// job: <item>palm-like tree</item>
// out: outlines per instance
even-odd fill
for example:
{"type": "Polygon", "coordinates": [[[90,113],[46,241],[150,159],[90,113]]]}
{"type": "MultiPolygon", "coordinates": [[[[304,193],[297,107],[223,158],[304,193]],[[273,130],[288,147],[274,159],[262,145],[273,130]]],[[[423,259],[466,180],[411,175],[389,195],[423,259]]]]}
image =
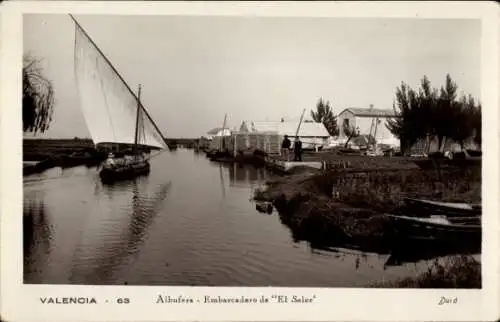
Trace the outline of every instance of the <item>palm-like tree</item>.
{"type": "Polygon", "coordinates": [[[45,77],[39,64],[40,61],[30,56],[25,56],[23,60],[22,76],[23,78],[23,96],[22,100],[23,124],[23,131],[36,133],[39,132],[45,132],[49,127],[52,118],[54,103],[54,91],[52,83],[45,77]]]}
{"type": "Polygon", "coordinates": [[[316,111],[311,111],[311,116],[314,122],[321,123],[323,124],[331,136],[335,136],[339,133],[337,125],[337,121],[336,117],[333,113],[333,109],[330,105],[329,101],[324,102],[322,98],[320,98],[316,106],[316,111]]]}

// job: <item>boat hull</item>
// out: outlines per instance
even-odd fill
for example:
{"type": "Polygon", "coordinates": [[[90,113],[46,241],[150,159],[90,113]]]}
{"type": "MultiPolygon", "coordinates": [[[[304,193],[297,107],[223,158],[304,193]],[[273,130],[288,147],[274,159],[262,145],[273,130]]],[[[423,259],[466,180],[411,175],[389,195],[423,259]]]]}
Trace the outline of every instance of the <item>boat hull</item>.
{"type": "Polygon", "coordinates": [[[430,215],[440,215],[450,217],[467,217],[482,216],[482,210],[481,205],[471,205],[456,203],[451,203],[437,202],[426,200],[424,200],[407,198],[403,201],[405,201],[405,213],[406,213],[412,216],[423,217],[430,217],[430,215]]]}
{"type": "Polygon", "coordinates": [[[460,223],[440,222],[424,218],[418,218],[403,216],[388,215],[391,220],[392,231],[393,237],[399,240],[404,240],[412,242],[427,243],[432,243],[449,246],[455,248],[460,248],[461,246],[474,247],[480,247],[482,238],[482,231],[481,224],[460,223]]]}
{"type": "Polygon", "coordinates": [[[101,181],[108,183],[125,180],[133,179],[139,176],[147,175],[150,171],[150,167],[149,163],[144,163],[146,164],[136,165],[124,166],[113,168],[103,168],[99,174],[101,181]]]}

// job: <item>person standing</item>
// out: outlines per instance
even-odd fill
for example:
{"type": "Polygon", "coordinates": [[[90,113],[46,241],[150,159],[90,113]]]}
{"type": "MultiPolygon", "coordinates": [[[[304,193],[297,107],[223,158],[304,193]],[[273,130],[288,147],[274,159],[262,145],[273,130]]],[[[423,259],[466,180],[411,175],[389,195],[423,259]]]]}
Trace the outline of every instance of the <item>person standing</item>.
{"type": "Polygon", "coordinates": [[[108,157],[105,162],[105,166],[109,168],[111,168],[115,166],[114,154],[109,152],[108,157]]]}
{"type": "Polygon", "coordinates": [[[294,161],[298,161],[301,162],[302,160],[302,143],[299,137],[297,136],[296,136],[294,144],[294,161]]]}
{"type": "Polygon", "coordinates": [[[283,140],[282,143],[281,149],[282,151],[282,155],[285,161],[289,161],[289,151],[291,146],[291,142],[288,137],[288,135],[285,135],[283,140]]]}

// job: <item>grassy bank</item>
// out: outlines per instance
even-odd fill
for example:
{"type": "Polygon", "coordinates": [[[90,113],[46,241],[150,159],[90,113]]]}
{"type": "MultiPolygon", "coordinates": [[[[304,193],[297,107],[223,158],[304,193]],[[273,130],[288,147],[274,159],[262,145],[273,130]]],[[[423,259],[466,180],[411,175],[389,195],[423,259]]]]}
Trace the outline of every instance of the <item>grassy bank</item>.
{"type": "Polygon", "coordinates": [[[418,276],[405,278],[390,282],[376,282],[371,284],[370,287],[379,288],[481,288],[482,285],[481,264],[473,258],[469,256],[456,256],[445,259],[445,263],[441,263],[436,259],[427,270],[418,276]]]}
{"type": "Polygon", "coordinates": [[[88,139],[27,139],[23,140],[23,161],[36,161],[39,163],[23,166],[23,175],[28,175],[36,173],[40,173],[48,169],[55,167],[60,167],[64,168],[82,165],[91,166],[97,165],[105,159],[107,154],[104,152],[100,152],[95,149],[92,140],[88,139]]]}
{"type": "Polygon", "coordinates": [[[94,150],[94,145],[91,139],[23,139],[23,161],[41,161],[50,158],[59,157],[70,154],[74,152],[85,150],[94,150]]]}
{"type": "MultiPolygon", "coordinates": [[[[319,172],[311,172],[307,170],[269,182],[266,190],[256,191],[255,200],[272,202],[280,214],[282,222],[290,227],[297,239],[330,244],[351,244],[371,250],[384,249],[390,241],[387,232],[388,220],[384,213],[398,212],[405,197],[430,199],[444,201],[481,202],[481,168],[448,169],[438,172],[434,170],[421,170],[399,161],[397,166],[384,168],[384,163],[392,162],[382,158],[379,163],[370,167],[365,164],[350,168],[319,172]],[[406,168],[400,169],[401,165],[406,168]]],[[[365,162],[375,162],[373,158],[365,162]]]]}

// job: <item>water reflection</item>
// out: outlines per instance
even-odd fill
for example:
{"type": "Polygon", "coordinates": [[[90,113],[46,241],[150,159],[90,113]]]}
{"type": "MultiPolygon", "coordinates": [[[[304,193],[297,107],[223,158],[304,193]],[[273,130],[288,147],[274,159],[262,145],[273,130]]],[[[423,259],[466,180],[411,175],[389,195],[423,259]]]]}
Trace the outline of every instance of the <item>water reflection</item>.
{"type": "Polygon", "coordinates": [[[24,199],[23,206],[23,243],[24,263],[25,271],[29,273],[36,273],[41,264],[46,263],[50,255],[52,248],[51,242],[52,238],[51,228],[47,219],[46,210],[43,197],[35,195],[24,199]]]}
{"type": "Polygon", "coordinates": [[[422,243],[417,244],[413,243],[407,243],[404,245],[399,245],[399,247],[393,249],[390,255],[385,263],[384,267],[399,266],[404,264],[413,263],[430,260],[439,257],[454,255],[475,255],[480,253],[482,249],[475,247],[457,247],[438,245],[431,243],[426,244],[422,243]],[[405,246],[404,248],[400,246],[405,246]]]}
{"type": "Polygon", "coordinates": [[[226,165],[229,173],[230,182],[231,186],[241,186],[248,187],[248,184],[261,184],[268,180],[272,178],[272,176],[266,169],[262,167],[258,168],[253,166],[245,166],[236,164],[226,165]]]}
{"type": "Polygon", "coordinates": [[[75,284],[110,283],[116,283],[118,278],[115,275],[116,271],[127,266],[136,254],[142,243],[147,239],[149,227],[153,224],[155,218],[161,211],[165,200],[171,189],[171,182],[159,185],[155,192],[150,195],[141,193],[141,188],[148,184],[148,177],[138,178],[132,182],[126,181],[122,182],[118,182],[112,185],[100,184],[101,193],[105,195],[109,201],[115,202],[125,194],[129,196],[129,201],[119,214],[129,218],[125,231],[114,235],[114,239],[103,242],[95,246],[98,249],[90,249],[91,256],[86,256],[82,253],[88,252],[87,245],[81,245],[74,254],[74,261],[79,262],[80,260],[80,265],[74,266],[71,274],[70,281],[75,284]],[[87,268],[93,268],[90,272],[87,268]],[[121,237],[117,240],[116,235],[121,237]]]}
{"type": "Polygon", "coordinates": [[[223,171],[223,166],[221,165],[219,165],[219,171],[221,186],[222,193],[223,199],[226,199],[226,193],[224,180],[223,171]]]}
{"type": "MultiPolygon", "coordinates": [[[[471,242],[458,244],[438,243],[432,239],[424,243],[423,240],[405,241],[388,237],[382,238],[372,238],[356,239],[349,236],[344,236],[340,230],[337,234],[321,231],[321,227],[310,228],[308,224],[298,223],[285,214],[278,213],[281,223],[289,229],[294,243],[307,242],[313,254],[324,256],[327,252],[335,254],[335,257],[341,258],[340,254],[344,253],[353,256],[356,254],[368,254],[382,256],[386,258],[382,268],[385,270],[389,267],[406,265],[407,264],[428,261],[438,257],[452,256],[460,254],[465,255],[475,255],[481,253],[480,245],[471,242]],[[343,248],[343,252],[338,250],[343,248]]],[[[359,269],[360,265],[360,259],[355,259],[355,270],[359,269]]]]}

